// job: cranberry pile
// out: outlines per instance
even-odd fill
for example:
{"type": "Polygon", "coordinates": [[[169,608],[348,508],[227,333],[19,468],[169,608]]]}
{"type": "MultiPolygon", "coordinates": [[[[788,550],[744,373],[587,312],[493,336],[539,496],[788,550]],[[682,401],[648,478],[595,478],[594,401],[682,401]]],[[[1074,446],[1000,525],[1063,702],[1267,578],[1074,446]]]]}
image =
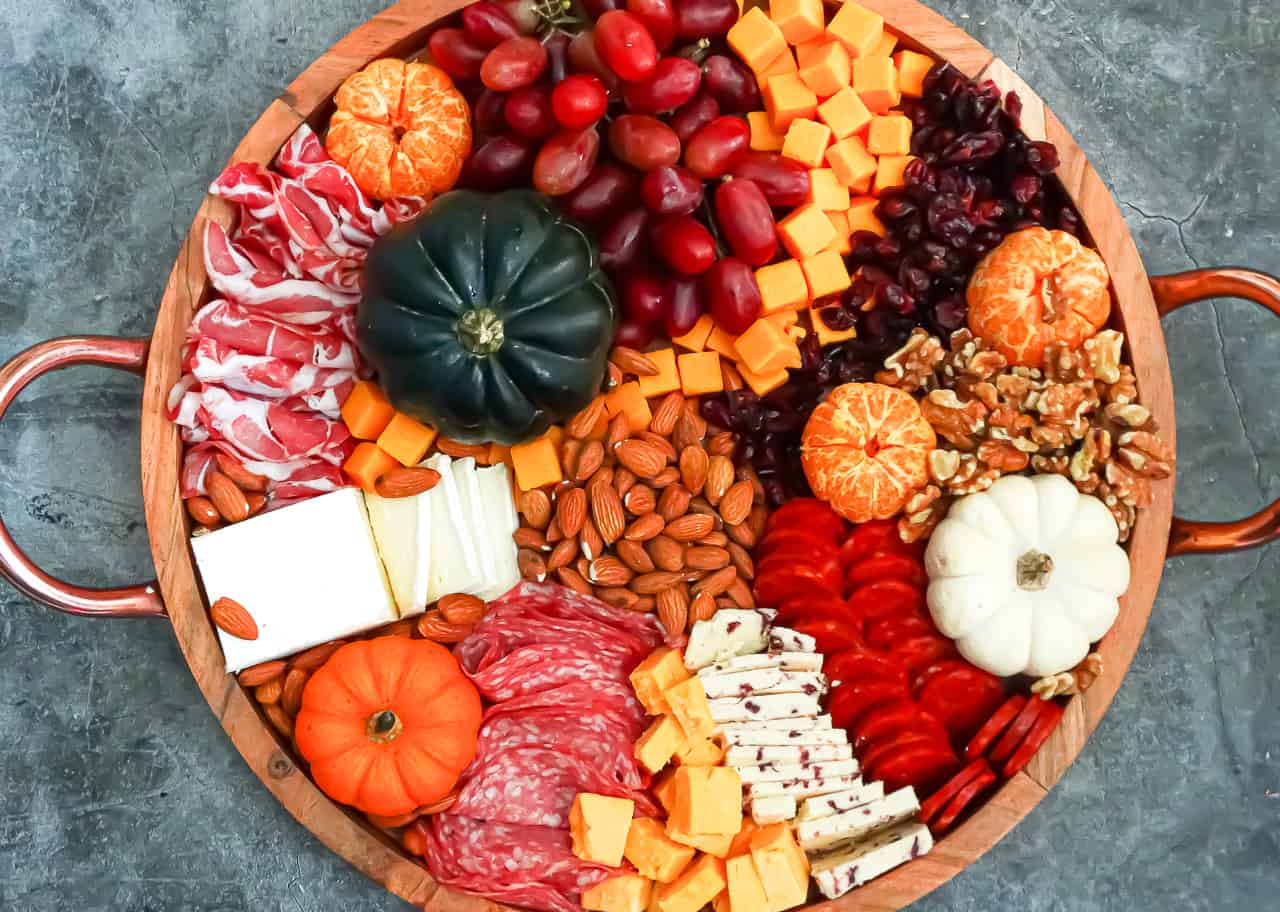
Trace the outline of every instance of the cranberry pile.
{"type": "Polygon", "coordinates": [[[463,171],[461,185],[492,191],[527,185],[557,199],[565,212],[595,230],[604,267],[619,288],[624,317],[616,341],[638,349],[647,346],[659,331],[671,338],[686,334],[705,312],[729,333],[742,333],[758,317],[762,303],[752,270],[773,260],[777,250],[775,210],[802,204],[810,187],[804,167],[774,154],[749,150],[750,131],[742,113],[763,107],[754,74],[724,48],[724,36],[740,15],[736,0],[596,0],[584,4],[586,18],[576,16],[576,7],[551,0],[505,4],[481,0],[462,10],[461,27],[440,29],[430,37],[430,53],[472,99],[476,146],[463,171]]]}

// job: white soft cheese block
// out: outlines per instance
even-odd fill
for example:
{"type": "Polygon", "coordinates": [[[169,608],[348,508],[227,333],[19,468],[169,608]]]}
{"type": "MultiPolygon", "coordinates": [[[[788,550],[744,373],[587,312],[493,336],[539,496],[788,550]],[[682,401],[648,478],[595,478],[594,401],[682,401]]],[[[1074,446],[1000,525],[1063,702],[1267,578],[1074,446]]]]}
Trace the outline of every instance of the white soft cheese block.
{"type": "Polygon", "coordinates": [[[486,598],[493,599],[502,596],[521,581],[518,565],[518,550],[512,537],[519,527],[519,519],[511,489],[511,481],[506,464],[499,464],[478,469],[477,473],[496,564],[496,581],[486,598]]]}
{"type": "Polygon", "coordinates": [[[748,723],[726,724],[718,727],[716,734],[721,743],[728,747],[738,746],[809,745],[843,745],[849,743],[846,730],[831,728],[829,715],[819,717],[779,720],[767,723],[748,723]]]}
{"type": "Polygon", "coordinates": [[[698,674],[709,699],[734,697],[741,698],[756,694],[799,693],[818,694],[825,693],[827,688],[825,677],[817,672],[791,672],[775,667],[723,674],[709,675],[698,674]]]}
{"type": "Polygon", "coordinates": [[[737,771],[742,782],[747,785],[766,782],[782,782],[837,778],[857,775],[860,770],[858,760],[851,758],[839,760],[798,764],[766,764],[738,767],[737,771]]]}
{"type": "Polygon", "coordinates": [[[750,810],[753,821],[758,825],[763,826],[792,820],[798,811],[795,795],[784,794],[762,798],[752,801],[750,810]]]}
{"type": "Polygon", "coordinates": [[[478,595],[484,591],[485,583],[475,545],[452,470],[452,459],[442,454],[438,454],[422,464],[440,473],[440,482],[423,496],[430,498],[432,523],[432,553],[428,602],[434,602],[447,594],[462,593],[478,595]]]}
{"type": "Polygon", "coordinates": [[[790,794],[798,800],[831,793],[847,791],[861,786],[862,780],[857,776],[844,776],[835,778],[753,783],[748,788],[748,797],[752,800],[775,795],[790,794]]]}
{"type": "Polygon", "coordinates": [[[824,658],[820,653],[783,652],[779,653],[760,653],[733,657],[706,667],[698,672],[700,678],[763,669],[777,669],[785,671],[806,672],[821,672],[824,658]]]}
{"type": "Polygon", "coordinates": [[[684,656],[685,666],[693,671],[739,656],[762,652],[765,648],[767,617],[760,611],[744,609],[722,609],[709,619],[696,622],[690,633],[684,656]]]}
{"type": "Polygon", "coordinates": [[[811,653],[816,652],[816,638],[785,627],[772,627],[768,633],[768,651],[773,652],[802,652],[811,653]]]}
{"type": "Polygon", "coordinates": [[[802,848],[809,853],[815,853],[843,843],[859,840],[872,833],[916,816],[920,808],[914,789],[909,786],[879,799],[833,815],[805,820],[796,825],[796,836],[802,848]]]}
{"type": "Polygon", "coordinates": [[[495,548],[495,536],[489,527],[488,512],[485,508],[475,459],[470,457],[453,460],[451,468],[463,513],[466,520],[470,539],[476,554],[480,575],[483,581],[482,589],[477,594],[487,599],[498,584],[497,554],[495,548]]]}
{"type": "Polygon", "coordinates": [[[933,848],[933,839],[926,825],[910,820],[887,829],[852,847],[823,857],[814,861],[811,867],[811,875],[824,896],[834,899],[904,863],[927,853],[933,848]]]}
{"type": "Polygon", "coordinates": [[[427,604],[429,587],[432,526],[431,517],[431,502],[427,494],[402,498],[385,498],[367,492],[364,497],[372,532],[388,578],[401,618],[422,612],[427,604]]]}
{"type": "Polygon", "coordinates": [[[880,799],[884,797],[884,784],[880,781],[873,781],[855,789],[806,799],[801,805],[798,815],[798,820],[809,820],[832,816],[880,799]]]}
{"type": "Polygon", "coordinates": [[[724,759],[726,765],[736,767],[760,766],[765,764],[786,765],[796,765],[808,763],[819,763],[852,758],[852,746],[846,743],[825,745],[755,746],[734,745],[727,749],[724,759]]]}
{"type": "Polygon", "coordinates": [[[708,700],[712,719],[717,723],[740,722],[756,720],[777,720],[808,716],[816,717],[820,713],[818,696],[798,693],[786,693],[748,697],[741,699],[729,698],[708,700]]]}
{"type": "Polygon", "coordinates": [[[364,497],[358,489],[347,488],[246,520],[191,539],[191,545],[210,604],[223,596],[242,604],[258,623],[259,638],[247,642],[218,631],[228,671],[235,671],[389,623],[397,619],[396,605],[370,527],[364,497]]]}

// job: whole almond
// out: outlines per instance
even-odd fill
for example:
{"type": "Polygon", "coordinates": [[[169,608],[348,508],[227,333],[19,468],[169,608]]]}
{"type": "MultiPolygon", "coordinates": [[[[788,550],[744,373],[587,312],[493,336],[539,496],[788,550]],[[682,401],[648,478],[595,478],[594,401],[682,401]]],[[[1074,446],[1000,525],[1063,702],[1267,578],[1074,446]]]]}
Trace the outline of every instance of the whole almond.
{"type": "Polygon", "coordinates": [[[488,444],[467,444],[445,436],[438,436],[435,442],[436,449],[447,456],[455,459],[471,457],[479,460],[488,456],[489,448],[488,444]]]}
{"type": "Polygon", "coordinates": [[[619,587],[626,586],[636,574],[618,558],[606,555],[591,561],[586,578],[594,585],[606,587],[619,587]]]}
{"type": "Polygon", "coordinates": [[[269,487],[268,479],[264,477],[251,472],[235,459],[224,453],[219,452],[215,456],[215,461],[219,471],[226,475],[243,491],[247,493],[265,493],[269,487]]]}
{"type": "Polygon", "coordinates": [[[712,547],[724,548],[729,544],[729,540],[726,534],[721,531],[714,531],[698,541],[699,544],[712,547]]]}
{"type": "Polygon", "coordinates": [[[585,440],[596,428],[605,412],[605,400],[603,396],[597,396],[590,404],[575,415],[565,427],[565,431],[568,436],[576,439],[585,440]]]}
{"type": "Polygon", "coordinates": [[[268,500],[266,495],[257,493],[252,493],[245,495],[250,507],[250,516],[256,515],[262,511],[267,506],[268,500]]]}
{"type": "Polygon", "coordinates": [[[639,543],[624,538],[616,542],[614,546],[619,558],[633,571],[637,573],[646,573],[654,570],[655,566],[644,546],[639,543]]]}
{"type": "Polygon", "coordinates": [[[447,621],[438,609],[434,609],[425,613],[418,619],[417,628],[420,635],[426,639],[441,643],[455,643],[460,642],[468,636],[472,629],[472,625],[453,624],[447,621]]]}
{"type": "Polygon", "coordinates": [[[258,639],[259,633],[258,625],[246,608],[234,600],[227,597],[223,597],[216,600],[210,608],[211,617],[215,626],[230,636],[243,640],[252,641],[258,639]]]}
{"type": "Polygon", "coordinates": [[[720,596],[715,599],[717,610],[724,610],[726,609],[733,610],[738,608],[738,606],[732,599],[727,596],[720,596]]]}
{"type": "Polygon", "coordinates": [[[343,640],[336,640],[324,644],[320,644],[305,651],[292,658],[289,663],[291,668],[299,668],[310,671],[314,670],[325,664],[336,651],[347,643],[343,640]]]}
{"type": "Polygon", "coordinates": [[[567,540],[578,535],[587,516],[587,494],[583,489],[575,487],[567,491],[558,499],[556,517],[560,530],[567,540]]]}
{"type": "Polygon", "coordinates": [[[653,478],[667,466],[666,454],[651,442],[640,439],[628,439],[620,443],[615,449],[615,454],[619,462],[640,478],[653,478]]]}
{"type": "Polygon", "coordinates": [[[269,681],[254,688],[254,697],[260,704],[273,704],[278,702],[282,696],[284,687],[283,678],[278,677],[269,681]]]}
{"type": "Polygon", "coordinates": [[[656,571],[651,573],[639,575],[632,579],[629,587],[640,596],[655,595],[664,590],[672,588],[683,582],[683,577],[679,573],[663,571],[656,571]]]}
{"type": "Polygon", "coordinates": [[[738,369],[730,362],[722,358],[720,363],[723,383],[725,391],[730,392],[741,390],[744,386],[744,381],[742,376],[738,369]]]}
{"type": "Polygon", "coordinates": [[[647,544],[646,549],[656,567],[666,572],[681,572],[684,568],[684,547],[673,539],[665,535],[659,535],[647,544]]]}
{"type": "Polygon", "coordinates": [[[552,517],[552,505],[549,496],[542,489],[534,489],[520,493],[518,501],[518,510],[524,518],[525,524],[537,530],[544,530],[552,517]]]}
{"type": "Polygon", "coordinates": [[[639,542],[648,541],[661,533],[666,525],[662,517],[657,513],[649,513],[637,518],[624,530],[624,537],[629,540],[639,542]]]}
{"type": "Polygon", "coordinates": [[[546,572],[554,572],[563,566],[567,566],[578,556],[579,548],[577,537],[558,542],[546,559],[546,572]]]}
{"type": "Polygon", "coordinates": [[[607,371],[604,386],[605,390],[612,390],[619,386],[623,382],[624,376],[622,371],[617,365],[610,361],[607,365],[607,371]]]}
{"type": "Polygon", "coordinates": [[[665,396],[653,414],[650,423],[650,431],[668,438],[672,434],[683,411],[685,399],[681,391],[674,391],[665,396]]]}
{"type": "Polygon", "coordinates": [[[665,534],[676,541],[681,542],[693,542],[703,537],[712,531],[714,527],[714,519],[710,516],[694,513],[689,513],[668,523],[665,529],[665,534]]]}
{"type": "Polygon", "coordinates": [[[725,592],[735,603],[739,608],[748,609],[755,609],[756,603],[751,588],[741,579],[735,576],[730,585],[726,588],[725,592]]]}
{"type": "Polygon", "coordinates": [[[594,522],[589,516],[584,524],[579,543],[581,554],[588,560],[593,560],[605,552],[605,544],[594,522]]]}
{"type": "Polygon", "coordinates": [[[684,556],[685,565],[690,569],[707,571],[712,570],[718,570],[728,566],[730,562],[729,552],[725,548],[706,546],[694,546],[686,549],[684,556]]]}
{"type": "Polygon", "coordinates": [[[296,717],[301,708],[304,689],[311,676],[311,671],[295,667],[288,672],[283,681],[280,703],[282,708],[290,715],[296,717]]]}
{"type": "Polygon", "coordinates": [[[642,440],[650,443],[663,453],[667,463],[673,464],[677,462],[678,458],[678,452],[669,439],[650,430],[646,430],[640,432],[637,436],[642,440]]]}
{"type": "Polygon", "coordinates": [[[578,557],[573,564],[573,568],[580,576],[589,581],[590,568],[591,562],[584,557],[578,557]]]}
{"type": "Polygon", "coordinates": [[[539,582],[545,581],[548,572],[545,560],[538,552],[527,548],[520,548],[517,555],[518,568],[523,579],[539,582]]]}
{"type": "Polygon", "coordinates": [[[736,469],[736,477],[738,481],[746,481],[751,485],[753,494],[753,504],[762,504],[766,501],[766,496],[763,485],[753,466],[748,465],[736,469]]]}
{"type": "MultiPolygon", "coordinates": [[[[766,528],[768,516],[768,509],[762,504],[756,504],[752,509],[747,520],[747,524],[750,528],[756,540],[759,540],[763,535],[766,528]]],[[[744,545],[744,547],[752,548],[752,545],[744,545]]]]}
{"type": "Polygon", "coordinates": [[[693,597],[689,611],[689,618],[690,628],[695,622],[708,620],[715,614],[718,609],[715,601],[715,597],[706,592],[702,592],[693,597]]]}
{"type": "Polygon", "coordinates": [[[259,686],[284,675],[289,665],[283,660],[272,660],[252,666],[241,671],[237,676],[239,683],[246,688],[259,686]]]}
{"type": "Polygon", "coordinates": [[[651,613],[655,611],[656,607],[656,603],[653,596],[640,596],[635,602],[628,606],[629,610],[639,613],[651,613]]]}
{"type": "Polygon", "coordinates": [[[377,638],[393,637],[404,638],[411,638],[417,630],[417,623],[415,618],[406,618],[387,625],[375,631],[373,635],[377,638]]]}
{"type": "Polygon", "coordinates": [[[567,439],[561,444],[559,456],[563,475],[565,480],[560,485],[571,484],[576,475],[580,455],[584,442],[576,439],[567,439]]]}
{"type": "Polygon", "coordinates": [[[512,536],[514,542],[518,548],[525,548],[533,550],[544,551],[548,550],[547,538],[543,531],[527,527],[520,527],[512,536]]]}
{"type": "Polygon", "coordinates": [[[749,522],[745,522],[737,525],[725,527],[726,532],[730,539],[736,544],[744,548],[750,549],[755,547],[757,540],[756,536],[749,522]]]}
{"type": "Polygon", "coordinates": [[[201,525],[210,528],[217,526],[221,521],[221,515],[210,499],[202,496],[196,496],[186,499],[185,504],[188,513],[192,519],[201,525]]]}
{"type": "Polygon", "coordinates": [[[436,607],[441,613],[445,620],[452,624],[467,625],[473,625],[479,622],[485,613],[486,607],[485,601],[474,595],[463,593],[455,593],[446,595],[437,601],[436,607]]]}
{"type": "Polygon", "coordinates": [[[736,436],[730,432],[722,432],[713,436],[707,443],[707,448],[710,454],[714,456],[722,456],[731,459],[735,453],[736,447],[736,436]]]}
{"type": "Polygon", "coordinates": [[[578,458],[576,467],[573,476],[576,481],[583,482],[592,477],[601,467],[604,461],[605,454],[603,442],[596,440],[590,440],[584,444],[578,458]]]}
{"type": "Polygon", "coordinates": [[[701,445],[705,429],[705,422],[701,422],[700,417],[692,413],[689,407],[694,401],[690,400],[681,414],[671,435],[672,443],[679,451],[689,446],[701,445]]]}
{"type": "Polygon", "coordinates": [[[374,488],[377,495],[387,499],[397,499],[417,496],[434,488],[440,482],[440,474],[435,470],[424,467],[402,467],[394,467],[375,481],[374,488]]]}
{"type": "Polygon", "coordinates": [[[610,452],[614,451],[619,444],[631,436],[631,431],[628,416],[620,411],[610,422],[605,442],[605,449],[610,452]]]}
{"type": "Polygon", "coordinates": [[[650,479],[649,484],[656,489],[663,489],[680,481],[680,474],[678,468],[674,466],[668,466],[650,479]]]}
{"type": "Polygon", "coordinates": [[[728,566],[705,577],[694,584],[693,591],[698,594],[707,593],[714,597],[726,592],[737,578],[736,568],[728,566]]]}
{"type": "Polygon", "coordinates": [[[591,584],[580,574],[575,570],[569,567],[564,567],[556,571],[556,576],[561,584],[582,594],[587,595],[593,595],[593,590],[591,584]]]}
{"type": "Polygon", "coordinates": [[[596,590],[596,597],[615,607],[628,610],[641,598],[629,589],[620,587],[606,587],[596,590]]]}
{"type": "Polygon", "coordinates": [[[589,498],[593,488],[598,485],[612,485],[615,473],[614,467],[610,465],[602,465],[583,486],[587,491],[589,498]]]}
{"type": "Polygon", "coordinates": [[[285,738],[292,738],[294,731],[294,721],[277,703],[264,705],[262,709],[263,713],[274,728],[285,738]]]}
{"type": "Polygon", "coordinates": [[[545,536],[546,541],[546,545],[544,550],[548,550],[564,538],[564,536],[559,526],[558,519],[554,515],[547,528],[545,536]]]}
{"type": "Polygon", "coordinates": [[[734,484],[726,491],[719,504],[719,512],[725,523],[731,526],[744,522],[750,513],[754,496],[753,488],[750,481],[739,481],[734,484]]]}
{"type": "Polygon", "coordinates": [[[619,495],[624,497],[637,482],[637,479],[633,472],[624,467],[619,467],[614,471],[613,480],[613,484],[619,495]]]}
{"type": "Polygon", "coordinates": [[[231,523],[243,521],[249,517],[250,506],[244,493],[229,477],[218,471],[210,471],[206,474],[205,481],[208,497],[224,520],[231,523]]]}
{"type": "Polygon", "coordinates": [[[693,494],[700,494],[707,479],[710,457],[700,444],[688,445],[681,451],[679,459],[679,466],[682,482],[685,488],[693,494]]]}
{"type": "Polygon", "coordinates": [[[623,535],[627,525],[626,517],[621,500],[616,490],[609,484],[601,484],[594,487],[591,499],[591,513],[600,536],[606,544],[611,544],[623,535]]]}
{"type": "Polygon", "coordinates": [[[712,521],[712,529],[717,531],[723,528],[724,525],[719,513],[704,497],[695,497],[690,500],[689,507],[689,513],[708,516],[712,521]]]}
{"type": "Polygon", "coordinates": [[[657,510],[666,522],[670,522],[688,513],[690,503],[692,498],[688,490],[678,484],[673,484],[664,490],[657,504],[657,510]]]}
{"type": "Polygon", "coordinates": [[[638,351],[632,348],[618,345],[614,347],[609,356],[609,360],[618,366],[625,373],[635,374],[637,376],[655,376],[659,374],[659,369],[655,363],[638,351]]]}
{"type": "Polygon", "coordinates": [[[721,499],[734,482],[735,476],[733,462],[725,455],[716,455],[711,457],[706,481],[703,492],[708,502],[714,506],[719,504],[721,499]]]}
{"type": "Polygon", "coordinates": [[[754,561],[747,549],[735,542],[730,542],[727,547],[730,558],[740,577],[745,580],[751,580],[755,579],[754,561]]]}
{"type": "Polygon", "coordinates": [[[636,484],[622,498],[623,507],[633,516],[638,516],[652,512],[656,507],[657,498],[653,489],[646,485],[636,484]]]}
{"type": "Polygon", "coordinates": [[[675,586],[657,592],[655,596],[656,612],[660,623],[666,632],[668,641],[684,633],[688,623],[689,611],[688,597],[682,587],[675,586]]]}

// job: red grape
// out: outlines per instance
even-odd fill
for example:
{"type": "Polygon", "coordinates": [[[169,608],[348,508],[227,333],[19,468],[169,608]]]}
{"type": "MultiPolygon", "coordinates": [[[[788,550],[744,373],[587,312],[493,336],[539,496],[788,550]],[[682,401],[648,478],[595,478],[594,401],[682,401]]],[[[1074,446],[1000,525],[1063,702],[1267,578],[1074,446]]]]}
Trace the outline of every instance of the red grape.
{"type": "Polygon", "coordinates": [[[717,223],[725,240],[735,255],[751,266],[763,266],[772,260],[777,248],[777,230],[772,210],[763,192],[752,180],[734,179],[721,184],[715,191],[714,206],[717,223]]]}
{"type": "Polygon", "coordinates": [[[532,139],[540,139],[550,135],[557,127],[550,96],[546,89],[539,86],[529,86],[515,91],[506,97],[504,112],[505,119],[512,131],[521,136],[532,139]]]}
{"type": "Polygon", "coordinates": [[[567,55],[569,62],[575,70],[593,74],[600,78],[612,95],[620,83],[617,74],[613,72],[600,56],[597,50],[593,31],[587,30],[573,36],[569,43],[567,55]]]}
{"type": "Polygon", "coordinates": [[[624,284],[622,302],[624,315],[626,320],[646,325],[665,319],[669,311],[669,301],[665,284],[653,275],[645,272],[640,272],[629,277],[624,284]]]}
{"type": "Polygon", "coordinates": [[[803,165],[776,153],[753,151],[748,151],[734,166],[731,173],[733,177],[752,181],[759,186],[771,206],[783,208],[802,205],[808,198],[810,191],[810,176],[803,165]]]}
{"type": "Polygon", "coordinates": [[[511,91],[534,83],[545,69],[547,62],[547,52],[541,43],[535,38],[524,36],[506,40],[489,52],[480,69],[480,77],[485,86],[496,91],[511,91]]]}
{"type": "Polygon", "coordinates": [[[493,134],[505,131],[509,125],[505,113],[505,108],[509,95],[482,88],[477,99],[472,106],[473,116],[473,126],[478,134],[493,134]]]}
{"type": "Polygon", "coordinates": [[[746,331],[759,316],[762,308],[762,301],[759,289],[751,267],[738,258],[728,257],[718,260],[703,277],[703,285],[713,319],[725,332],[736,335],[746,331]]]}
{"type": "Polygon", "coordinates": [[[670,339],[690,332],[704,310],[699,284],[697,280],[680,276],[673,276],[667,280],[666,287],[668,303],[668,313],[663,321],[665,332],[670,339]]]}
{"type": "Polygon", "coordinates": [[[601,80],[590,74],[575,74],[567,77],[556,86],[551,95],[551,102],[555,118],[565,129],[582,129],[595,124],[605,113],[608,103],[608,94],[601,80]]]}
{"type": "Polygon", "coordinates": [[[641,21],[649,32],[659,52],[665,51],[673,43],[675,36],[675,0],[627,0],[626,9],[641,21]]]}
{"type": "Polygon", "coordinates": [[[697,65],[688,59],[679,57],[666,57],[660,59],[651,76],[642,81],[624,84],[622,91],[624,102],[629,110],[636,113],[654,114],[674,110],[687,102],[697,93],[702,77],[701,71],[697,65]]]}
{"type": "Polygon", "coordinates": [[[599,149],[599,135],[594,128],[578,131],[560,131],[545,142],[535,161],[533,173],[533,183],[536,189],[550,196],[559,196],[569,193],[581,185],[594,167],[599,149]]]}
{"type": "Polygon", "coordinates": [[[613,274],[631,267],[638,261],[647,248],[647,229],[650,218],[648,211],[641,206],[625,212],[599,234],[599,247],[602,267],[613,274]]]}
{"type": "Polygon", "coordinates": [[[678,37],[689,40],[694,40],[726,34],[737,21],[740,14],[737,0],[681,0],[676,6],[676,30],[678,37]]]}
{"type": "Polygon", "coordinates": [[[679,108],[670,119],[670,124],[682,144],[686,144],[698,130],[720,116],[720,106],[714,98],[705,92],[701,92],[679,108]]]}
{"type": "Polygon", "coordinates": [[[653,341],[655,333],[651,326],[624,320],[618,327],[614,340],[616,344],[638,349],[644,349],[653,341]]]}
{"type": "Polygon", "coordinates": [[[602,162],[596,166],[579,187],[561,200],[562,209],[570,216],[588,224],[594,224],[614,213],[621,207],[630,204],[634,195],[637,181],[635,172],[612,162],[602,162]]]}
{"type": "Polygon", "coordinates": [[[429,38],[428,45],[432,59],[438,66],[455,79],[472,79],[479,75],[487,54],[486,49],[474,44],[460,28],[445,28],[436,30],[429,38]]]}
{"type": "Polygon", "coordinates": [[[627,12],[617,10],[604,13],[596,22],[595,39],[597,51],[608,66],[624,81],[637,81],[647,78],[653,71],[657,63],[658,53],[654,40],[639,18],[627,12]]]}
{"type": "Polygon", "coordinates": [[[532,168],[538,148],[536,144],[513,136],[501,135],[490,139],[474,151],[464,165],[460,181],[463,186],[490,191],[507,189],[529,182],[532,168]]]}
{"type": "Polygon", "coordinates": [[[495,47],[508,38],[518,37],[521,33],[514,19],[501,7],[490,0],[477,0],[463,8],[461,16],[464,32],[473,43],[487,49],[495,47]]]}
{"type": "Polygon", "coordinates": [[[646,175],[641,183],[641,196],[647,208],[660,216],[690,215],[702,204],[704,197],[703,182],[695,175],[686,169],[676,166],[665,166],[651,171],[646,175]]]}
{"type": "Polygon", "coordinates": [[[623,115],[613,121],[609,129],[609,145],[615,157],[640,171],[646,172],[662,166],[673,165],[679,160],[681,145],[678,137],[670,127],[653,117],[645,115],[623,115]]]}
{"type": "Polygon", "coordinates": [[[712,55],[704,62],[702,70],[707,91],[719,101],[722,111],[733,113],[743,113],[761,109],[763,104],[755,75],[743,64],[729,55],[712,55]]]}
{"type": "Polygon", "coordinates": [[[624,8],[623,0],[582,0],[583,7],[589,16],[593,19],[598,19],[607,12],[624,8]]]}
{"type": "Polygon", "coordinates": [[[548,54],[548,62],[546,74],[551,85],[556,85],[566,77],[568,69],[568,51],[570,43],[570,36],[561,31],[555,31],[542,42],[548,54]]]}
{"type": "Polygon", "coordinates": [[[750,139],[750,131],[745,120],[735,116],[722,116],[703,127],[690,139],[684,150],[685,164],[692,172],[705,179],[713,179],[726,175],[748,150],[750,139]]]}
{"type": "Polygon", "coordinates": [[[653,228],[652,237],[655,249],[664,262],[674,270],[685,275],[696,275],[706,271],[716,259],[715,240],[706,227],[690,216],[674,216],[661,221],[653,228]]]}

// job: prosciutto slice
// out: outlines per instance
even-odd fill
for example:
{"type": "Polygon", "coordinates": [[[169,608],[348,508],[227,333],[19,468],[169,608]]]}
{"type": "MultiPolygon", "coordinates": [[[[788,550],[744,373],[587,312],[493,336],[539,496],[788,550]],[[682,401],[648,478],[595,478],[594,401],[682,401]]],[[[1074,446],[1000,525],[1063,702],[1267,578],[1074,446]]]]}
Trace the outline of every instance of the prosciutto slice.
{"type": "Polygon", "coordinates": [[[213,384],[265,399],[279,400],[298,399],[309,409],[332,419],[338,419],[340,406],[350,392],[355,378],[354,371],[320,368],[267,355],[246,354],[211,337],[202,337],[191,348],[185,361],[186,370],[203,384],[213,384]]]}
{"type": "Polygon", "coordinates": [[[213,340],[246,355],[260,355],[318,368],[349,371],[357,370],[359,363],[355,348],[342,334],[321,326],[315,327],[294,325],[254,311],[224,299],[215,299],[198,311],[189,328],[190,338],[213,340]]]}

